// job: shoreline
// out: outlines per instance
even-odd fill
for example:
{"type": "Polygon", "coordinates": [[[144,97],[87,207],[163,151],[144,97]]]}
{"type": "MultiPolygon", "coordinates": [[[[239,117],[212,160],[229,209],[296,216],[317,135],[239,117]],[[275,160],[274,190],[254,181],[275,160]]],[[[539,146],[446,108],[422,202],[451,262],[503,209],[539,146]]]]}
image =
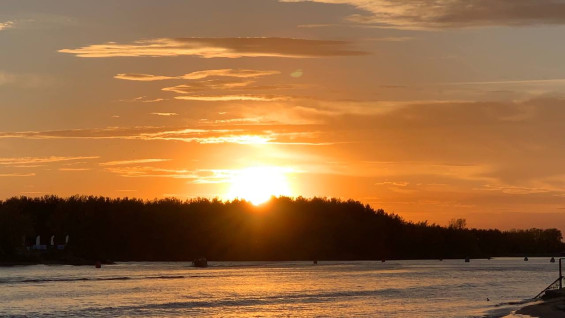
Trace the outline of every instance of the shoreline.
{"type": "MultiPolygon", "coordinates": [[[[93,266],[96,264],[96,260],[92,260],[80,259],[67,259],[59,260],[61,259],[53,260],[31,260],[9,261],[0,261],[0,268],[7,267],[22,266],[45,265],[61,265],[84,266],[93,266]]],[[[116,263],[110,260],[101,260],[100,263],[104,265],[112,265],[116,263]]]]}
{"type": "Polygon", "coordinates": [[[516,311],[515,313],[521,315],[526,315],[531,317],[550,318],[561,318],[565,317],[565,296],[561,296],[559,297],[543,300],[540,302],[526,306],[516,311]]]}

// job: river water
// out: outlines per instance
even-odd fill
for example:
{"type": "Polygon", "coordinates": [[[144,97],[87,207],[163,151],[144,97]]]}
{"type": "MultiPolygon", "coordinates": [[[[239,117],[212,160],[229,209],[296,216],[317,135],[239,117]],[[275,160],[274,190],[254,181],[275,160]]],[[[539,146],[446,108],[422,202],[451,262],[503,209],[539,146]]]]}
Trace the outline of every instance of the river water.
{"type": "Polygon", "coordinates": [[[452,260],[329,262],[320,261],[317,265],[307,262],[209,262],[209,268],[193,268],[190,263],[122,263],[104,266],[100,269],[88,266],[37,265],[0,268],[0,316],[31,317],[161,317],[183,316],[228,317],[476,317],[510,317],[511,311],[523,306],[523,301],[534,296],[558,277],[558,264],[550,263],[548,258],[531,258],[526,262],[518,258],[500,258],[489,260],[473,260],[466,264],[463,260],[452,260]]]}

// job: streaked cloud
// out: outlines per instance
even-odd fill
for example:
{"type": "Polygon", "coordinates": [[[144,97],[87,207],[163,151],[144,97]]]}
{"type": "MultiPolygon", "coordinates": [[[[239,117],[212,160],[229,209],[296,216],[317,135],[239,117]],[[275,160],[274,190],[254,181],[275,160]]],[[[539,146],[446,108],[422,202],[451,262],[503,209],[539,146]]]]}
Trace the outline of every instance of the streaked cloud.
{"type": "Polygon", "coordinates": [[[188,84],[184,84],[171,87],[167,87],[162,89],[164,91],[168,91],[177,93],[184,94],[196,91],[207,90],[229,90],[245,88],[249,86],[255,82],[251,81],[234,81],[212,80],[207,80],[203,81],[195,81],[188,84]]]}
{"type": "Polygon", "coordinates": [[[106,168],[107,171],[123,177],[132,178],[160,178],[183,179],[190,179],[192,183],[203,184],[216,184],[229,182],[234,174],[235,171],[223,169],[199,169],[193,170],[168,168],[166,169],[149,166],[144,166],[132,165],[134,166],[120,167],[112,167],[106,168]]]}
{"type": "Polygon", "coordinates": [[[122,43],[110,42],[102,44],[95,44],[74,49],[62,49],[58,52],[72,54],[79,57],[94,58],[119,57],[155,57],[178,56],[196,56],[204,58],[230,58],[253,57],[277,57],[296,58],[362,55],[367,53],[350,49],[350,43],[343,41],[313,40],[288,38],[158,38],[160,39],[141,40],[130,43],[122,43]]]}
{"type": "Polygon", "coordinates": [[[183,77],[178,77],[164,76],[148,74],[130,73],[121,73],[116,75],[115,74],[114,78],[118,79],[134,81],[155,81],[166,80],[182,78],[183,77]]]}
{"type": "Polygon", "coordinates": [[[152,115],[168,117],[172,116],[176,116],[180,115],[178,113],[164,112],[152,112],[154,113],[149,113],[152,115]]]}
{"type": "Polygon", "coordinates": [[[33,88],[44,87],[53,84],[53,78],[48,77],[43,75],[24,73],[17,73],[7,72],[0,70],[0,86],[5,85],[12,85],[20,87],[29,88],[33,88]]]}
{"type": "MultiPolygon", "coordinates": [[[[0,133],[0,139],[10,138],[33,139],[110,139],[133,140],[150,140],[173,141],[191,142],[203,144],[218,144],[222,143],[243,144],[259,144],[278,143],[302,145],[309,144],[317,144],[317,140],[311,140],[318,135],[313,132],[309,132],[310,126],[304,125],[272,125],[266,126],[257,124],[245,126],[239,125],[235,127],[227,126],[220,126],[216,129],[204,128],[160,127],[142,127],[68,130],[0,133]]],[[[31,159],[27,160],[22,159],[20,164],[38,162],[31,159]]],[[[0,165],[3,163],[0,158],[0,165]]]]}
{"type": "Polygon", "coordinates": [[[389,0],[279,0],[279,2],[316,2],[332,4],[346,4],[354,6],[365,13],[348,16],[348,21],[365,24],[374,24],[378,26],[413,29],[432,28],[454,28],[458,27],[526,25],[565,24],[565,2],[558,0],[426,0],[407,0],[403,1],[389,0]]]}
{"type": "Polygon", "coordinates": [[[128,160],[112,161],[100,163],[99,165],[104,166],[114,166],[123,165],[140,164],[162,162],[170,161],[172,159],[159,159],[150,158],[146,159],[138,159],[128,160]]]}
{"type": "Polygon", "coordinates": [[[137,166],[123,167],[120,166],[116,167],[109,167],[105,169],[108,171],[117,174],[124,177],[158,177],[167,178],[190,179],[194,179],[198,177],[194,172],[190,170],[180,169],[168,169],[158,168],[147,166],[137,166]]]}
{"type": "Polygon", "coordinates": [[[3,173],[5,174],[0,174],[0,177],[32,177],[36,175],[35,173],[3,173]]]}
{"type": "Polygon", "coordinates": [[[71,157],[53,156],[48,157],[20,157],[4,158],[0,158],[0,166],[13,166],[20,165],[41,164],[59,162],[65,162],[70,161],[81,160],[98,159],[100,156],[85,156],[71,157]]]}
{"type": "Polygon", "coordinates": [[[132,103],[136,102],[147,103],[152,103],[164,101],[166,99],[160,98],[149,98],[146,96],[141,96],[133,98],[118,100],[121,102],[125,102],[132,103]]]}
{"type": "Polygon", "coordinates": [[[175,99],[184,100],[198,101],[217,102],[242,101],[257,101],[261,102],[274,101],[281,101],[288,100],[288,97],[271,95],[220,95],[216,96],[208,95],[209,96],[201,95],[186,95],[174,97],[175,99]]]}
{"type": "Polygon", "coordinates": [[[270,71],[242,69],[215,69],[213,70],[207,70],[197,71],[178,76],[168,76],[147,74],[129,73],[121,73],[114,76],[114,78],[118,79],[136,81],[154,81],[178,79],[193,80],[197,80],[212,77],[222,77],[245,78],[252,78],[272,75],[281,74],[277,71],[270,71]]]}
{"type": "Polygon", "coordinates": [[[0,31],[1,31],[8,29],[13,28],[15,24],[13,21],[7,21],[3,22],[0,22],[0,31]]]}
{"type": "MultiPolygon", "coordinates": [[[[186,83],[169,87],[165,87],[160,90],[184,95],[175,98],[181,100],[204,101],[212,101],[216,102],[223,101],[279,101],[289,99],[281,96],[253,94],[243,94],[242,91],[247,91],[272,90],[290,88],[290,85],[280,84],[258,85],[254,79],[259,77],[280,74],[278,71],[241,69],[214,69],[194,72],[179,76],[163,76],[147,74],[117,74],[115,78],[139,81],[152,81],[172,79],[182,79],[187,81],[186,83]]],[[[145,96],[123,101],[134,102],[150,102],[164,100],[160,98],[153,100],[146,100],[145,96]]],[[[153,113],[151,114],[165,116],[166,113],[153,113]]]]}
{"type": "MultiPolygon", "coordinates": [[[[148,166],[130,166],[126,167],[110,167],[105,170],[123,177],[132,178],[160,178],[183,179],[189,179],[191,183],[198,184],[213,184],[230,183],[234,177],[241,173],[241,170],[235,169],[197,169],[193,170],[183,169],[165,169],[148,166]]],[[[294,170],[284,169],[290,171],[295,172],[294,170]]]]}
{"type": "Polygon", "coordinates": [[[72,172],[87,171],[92,170],[89,168],[60,168],[57,170],[67,172],[72,172]]]}
{"type": "Polygon", "coordinates": [[[248,94],[245,92],[254,91],[252,92],[286,89],[293,87],[292,85],[279,84],[271,85],[257,85],[255,81],[238,79],[232,80],[221,80],[216,79],[212,80],[200,80],[192,81],[188,83],[169,87],[161,88],[164,91],[183,94],[174,98],[181,100],[204,101],[212,101],[214,102],[223,101],[282,101],[291,100],[293,97],[269,94],[248,94]]]}

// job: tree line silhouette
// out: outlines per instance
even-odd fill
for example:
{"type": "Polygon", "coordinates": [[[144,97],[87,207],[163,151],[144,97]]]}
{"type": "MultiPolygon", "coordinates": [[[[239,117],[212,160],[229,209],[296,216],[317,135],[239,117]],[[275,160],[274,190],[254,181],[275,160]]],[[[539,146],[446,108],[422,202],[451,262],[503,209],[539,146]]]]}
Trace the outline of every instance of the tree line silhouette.
{"type": "Polygon", "coordinates": [[[68,198],[45,196],[40,198],[18,197],[0,201],[0,261],[40,261],[51,258],[68,261],[109,259],[115,261],[188,261],[203,256],[211,260],[290,260],[429,259],[506,256],[545,255],[560,253],[565,249],[561,232],[556,229],[534,229],[505,231],[495,230],[467,229],[464,219],[452,220],[447,228],[425,222],[415,223],[406,221],[397,215],[374,209],[357,201],[319,198],[306,199],[301,197],[294,199],[286,197],[273,198],[266,204],[257,207],[243,200],[225,202],[215,199],[195,199],[184,201],[171,198],[149,201],[139,199],[74,196],[68,198]],[[53,234],[58,245],[68,234],[69,242],[63,251],[49,252],[37,252],[30,249],[38,234],[44,245],[53,234]]]}

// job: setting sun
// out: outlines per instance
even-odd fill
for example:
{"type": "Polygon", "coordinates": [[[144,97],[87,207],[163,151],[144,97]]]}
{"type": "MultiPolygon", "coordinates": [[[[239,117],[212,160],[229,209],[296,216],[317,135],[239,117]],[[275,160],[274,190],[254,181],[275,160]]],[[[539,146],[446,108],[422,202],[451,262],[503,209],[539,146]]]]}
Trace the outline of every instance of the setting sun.
{"type": "Polygon", "coordinates": [[[248,201],[255,205],[259,205],[269,200],[273,196],[291,196],[291,191],[286,176],[287,170],[279,167],[251,167],[241,170],[235,171],[231,180],[231,185],[226,197],[231,200],[238,198],[248,201]]]}

